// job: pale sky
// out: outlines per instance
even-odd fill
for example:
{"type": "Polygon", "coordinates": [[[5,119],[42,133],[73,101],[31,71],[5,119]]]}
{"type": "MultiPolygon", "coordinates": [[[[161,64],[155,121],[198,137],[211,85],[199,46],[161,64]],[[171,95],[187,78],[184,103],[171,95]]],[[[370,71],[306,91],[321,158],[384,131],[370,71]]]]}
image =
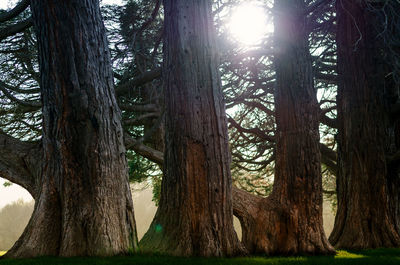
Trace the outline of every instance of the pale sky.
{"type": "Polygon", "coordinates": [[[0,209],[5,206],[5,205],[17,200],[21,199],[27,202],[31,201],[32,199],[31,195],[24,189],[19,186],[15,184],[12,185],[8,187],[4,187],[3,185],[5,181],[4,179],[0,178],[0,209]]]}
{"type": "MultiPolygon", "coordinates": [[[[6,9],[14,7],[16,5],[14,4],[18,2],[17,0],[0,0],[0,9],[6,9]]],[[[124,0],[102,0],[102,3],[105,4],[115,4],[122,5],[122,1],[124,0]]]]}

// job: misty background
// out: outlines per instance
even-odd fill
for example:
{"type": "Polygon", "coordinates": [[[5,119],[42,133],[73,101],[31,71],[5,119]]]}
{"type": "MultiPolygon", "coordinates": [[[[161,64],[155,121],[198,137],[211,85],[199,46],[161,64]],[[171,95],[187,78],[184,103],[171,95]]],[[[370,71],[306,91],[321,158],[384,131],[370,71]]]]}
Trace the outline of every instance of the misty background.
{"type": "MultiPolygon", "coordinates": [[[[27,196],[18,185],[14,184],[8,187],[1,185],[0,192],[0,251],[5,251],[11,248],[12,246],[22,233],[28,222],[33,210],[34,202],[33,200],[27,201],[27,196]],[[14,194],[20,194],[21,198],[13,201],[6,200],[4,195],[10,192],[14,194]]],[[[132,191],[135,215],[137,226],[139,240],[140,240],[149,227],[157,209],[157,208],[153,200],[153,194],[151,185],[145,183],[132,185],[132,191]]],[[[327,237],[333,229],[334,219],[331,203],[328,201],[324,201],[323,214],[324,227],[327,237]]],[[[241,230],[240,223],[235,216],[234,221],[235,229],[238,235],[239,239],[241,239],[241,230]]]]}

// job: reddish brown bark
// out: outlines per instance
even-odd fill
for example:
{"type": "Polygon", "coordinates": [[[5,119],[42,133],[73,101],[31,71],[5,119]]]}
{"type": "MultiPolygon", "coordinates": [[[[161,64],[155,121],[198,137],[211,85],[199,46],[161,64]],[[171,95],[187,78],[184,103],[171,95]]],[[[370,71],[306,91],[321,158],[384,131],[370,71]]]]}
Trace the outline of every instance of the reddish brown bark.
{"type": "Polygon", "coordinates": [[[319,109],[314,86],[311,59],[309,51],[307,25],[304,19],[305,2],[301,0],[281,0],[275,2],[275,7],[278,13],[275,19],[275,65],[277,80],[277,85],[275,91],[275,108],[277,128],[276,133],[276,158],[274,186],[272,194],[267,198],[266,203],[271,209],[266,222],[267,242],[262,247],[269,253],[298,254],[302,253],[315,254],[333,254],[334,250],[327,240],[322,225],[322,199],[321,158],[319,147],[319,109]]]}
{"type": "Polygon", "coordinates": [[[137,247],[135,225],[131,195],[128,183],[125,154],[119,108],[115,100],[111,67],[104,27],[102,23],[98,1],[54,1],[32,0],[31,6],[39,47],[39,60],[41,72],[41,90],[43,110],[43,155],[42,174],[37,191],[35,207],[32,217],[22,236],[7,254],[8,257],[27,257],[49,255],[72,256],[101,255],[111,255],[125,253],[137,247]]]}
{"type": "Polygon", "coordinates": [[[305,254],[331,254],[335,253],[333,248],[329,243],[324,233],[322,222],[322,185],[320,164],[321,158],[319,147],[319,109],[313,82],[312,63],[308,43],[308,35],[304,17],[305,3],[301,0],[280,0],[275,2],[275,65],[277,80],[275,91],[275,110],[277,127],[276,132],[276,156],[274,185],[272,193],[268,198],[263,199],[238,191],[234,192],[234,207],[235,213],[241,221],[243,232],[243,242],[251,253],[259,253],[292,255],[305,254]],[[241,206],[237,197],[249,202],[241,206]]]}
{"type": "Polygon", "coordinates": [[[220,79],[217,69],[218,63],[213,22],[211,15],[211,0],[165,0],[164,5],[165,12],[164,63],[164,86],[166,113],[165,129],[164,174],[159,208],[149,230],[140,242],[142,250],[185,256],[229,256],[241,254],[245,251],[238,240],[233,228],[233,223],[230,166],[226,120],[220,79]]]}
{"type": "MultiPolygon", "coordinates": [[[[382,53],[383,49],[382,42],[379,37],[379,25],[374,14],[364,1],[341,0],[336,3],[338,22],[337,40],[339,85],[338,90],[338,107],[339,133],[338,138],[339,172],[337,180],[338,208],[334,228],[329,240],[338,248],[356,249],[386,247],[398,247],[400,243],[399,231],[392,213],[394,210],[389,206],[388,176],[392,175],[393,179],[389,183],[397,184],[398,173],[388,171],[387,148],[390,144],[390,131],[393,132],[392,119],[389,114],[385,91],[388,91],[387,73],[382,53]]],[[[394,194],[397,190],[392,185],[394,194]]]]}

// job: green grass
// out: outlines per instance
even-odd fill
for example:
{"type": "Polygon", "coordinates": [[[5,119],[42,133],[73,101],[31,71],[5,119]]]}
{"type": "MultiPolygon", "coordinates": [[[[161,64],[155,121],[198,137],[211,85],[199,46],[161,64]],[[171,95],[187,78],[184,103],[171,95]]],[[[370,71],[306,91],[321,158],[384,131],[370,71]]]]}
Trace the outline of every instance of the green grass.
{"type": "Polygon", "coordinates": [[[22,259],[18,260],[6,259],[0,259],[0,265],[42,265],[47,264],[70,265],[82,265],[86,264],[101,265],[140,265],[173,265],[188,264],[199,265],[203,264],[212,265],[277,265],[305,265],[311,264],[315,265],[324,264],[331,264],[342,265],[346,264],[373,265],[380,264],[385,265],[396,264],[400,264],[400,249],[378,249],[376,250],[369,250],[353,252],[340,250],[337,255],[333,257],[323,256],[280,257],[254,257],[232,258],[223,259],[215,258],[181,258],[165,256],[148,256],[142,255],[123,257],[99,258],[90,258],[86,257],[78,258],[60,258],[48,257],[32,259],[22,259]]]}

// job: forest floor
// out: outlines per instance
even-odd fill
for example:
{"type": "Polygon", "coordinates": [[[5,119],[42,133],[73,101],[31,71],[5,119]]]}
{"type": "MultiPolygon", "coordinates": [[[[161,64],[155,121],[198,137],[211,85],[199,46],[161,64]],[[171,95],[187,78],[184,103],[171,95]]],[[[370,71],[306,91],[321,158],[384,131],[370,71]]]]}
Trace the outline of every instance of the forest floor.
{"type": "Polygon", "coordinates": [[[90,258],[86,257],[80,258],[59,258],[49,257],[30,259],[19,259],[15,260],[9,259],[0,259],[0,265],[42,265],[47,264],[70,265],[84,265],[88,264],[105,265],[111,264],[116,265],[130,264],[159,265],[178,265],[189,264],[200,265],[202,264],[213,265],[282,265],[286,264],[293,265],[323,264],[348,265],[354,264],[365,265],[380,264],[385,265],[400,264],[400,249],[377,249],[375,250],[369,250],[353,252],[340,250],[337,255],[333,257],[323,256],[280,257],[253,257],[231,258],[221,259],[223,258],[181,258],[165,256],[149,256],[141,255],[121,257],[101,258],[90,258]]]}

